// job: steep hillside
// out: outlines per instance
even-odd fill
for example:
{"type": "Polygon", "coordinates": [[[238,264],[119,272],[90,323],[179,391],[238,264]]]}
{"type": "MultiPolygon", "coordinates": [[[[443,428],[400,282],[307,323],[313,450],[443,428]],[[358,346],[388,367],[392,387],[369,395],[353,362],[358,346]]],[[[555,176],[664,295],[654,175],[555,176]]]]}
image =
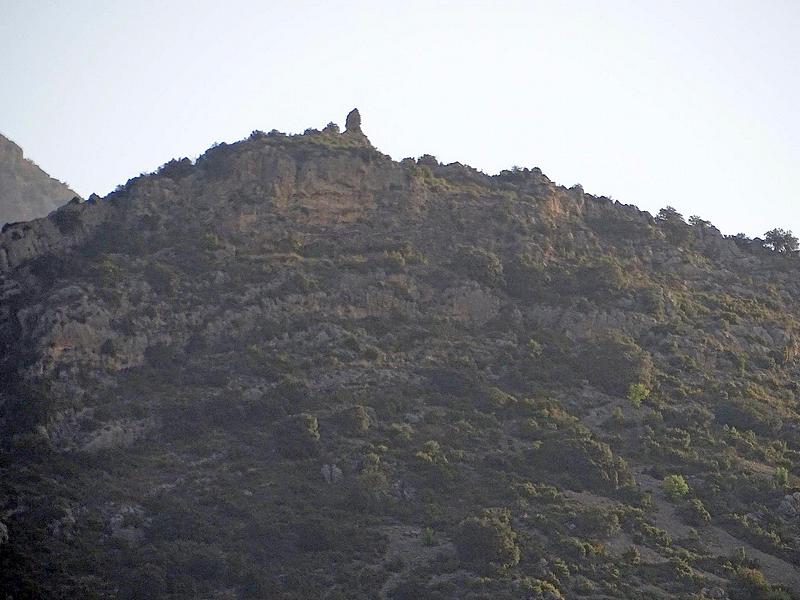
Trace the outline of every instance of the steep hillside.
{"type": "Polygon", "coordinates": [[[555,185],[537,169],[506,171],[492,177],[460,164],[441,165],[431,156],[394,162],[371,146],[353,113],[343,134],[334,125],[299,136],[258,132],[236,144],[215,146],[195,162],[176,160],[102,198],[67,205],[46,219],[10,226],[0,236],[0,479],[0,588],[13,597],[161,598],[790,598],[800,587],[800,518],[798,388],[800,260],[743,238],[727,239],[709,223],[664,210],[656,218],[635,208],[555,185]]]}
{"type": "Polygon", "coordinates": [[[43,217],[78,195],[64,184],[52,178],[34,163],[24,157],[22,149],[10,140],[0,134],[0,225],[43,217]]]}

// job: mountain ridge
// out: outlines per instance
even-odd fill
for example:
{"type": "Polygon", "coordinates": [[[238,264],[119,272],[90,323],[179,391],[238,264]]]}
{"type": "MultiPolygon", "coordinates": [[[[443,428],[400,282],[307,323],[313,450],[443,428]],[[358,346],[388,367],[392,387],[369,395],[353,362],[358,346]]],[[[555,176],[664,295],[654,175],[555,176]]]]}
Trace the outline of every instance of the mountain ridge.
{"type": "Polygon", "coordinates": [[[335,124],[297,136],[255,131],[246,141],[212,147],[195,162],[177,159],[101,198],[69,204],[44,219],[5,226],[0,238],[0,471],[8,491],[0,495],[0,583],[17,597],[400,598],[790,598],[800,586],[800,436],[797,379],[800,373],[799,261],[790,253],[767,250],[760,241],[725,237],[710,224],[665,210],[656,215],[553,183],[538,169],[509,170],[492,177],[458,163],[442,165],[432,156],[394,161],[371,146],[353,112],[343,134],[335,124]]]}
{"type": "Polygon", "coordinates": [[[44,217],[52,211],[78,195],[61,182],[51,177],[32,161],[24,156],[23,149],[0,133],[0,223],[10,223],[30,220],[36,218],[44,217]]]}
{"type": "MultiPolygon", "coordinates": [[[[610,203],[634,215],[632,208],[638,213],[638,217],[653,222],[653,216],[631,204],[624,204],[606,197],[584,193],[582,186],[577,185],[567,188],[552,183],[538,168],[506,170],[496,175],[489,175],[458,162],[442,165],[431,155],[424,155],[418,162],[424,168],[434,168],[483,185],[489,185],[491,181],[499,182],[530,177],[533,186],[549,186],[559,191],[559,198],[567,198],[571,193],[578,203],[568,210],[582,210],[587,200],[606,205],[610,203]]],[[[31,258],[48,251],[49,247],[62,247],[70,243],[69,234],[81,233],[75,230],[63,231],[56,226],[59,235],[55,235],[53,228],[46,226],[43,215],[36,219],[37,227],[15,223],[7,223],[2,230],[12,229],[16,232],[0,238],[0,271],[12,268],[31,258]],[[14,243],[29,237],[23,234],[35,229],[39,230],[24,242],[14,243]]],[[[203,159],[218,148],[239,148],[243,144],[253,143],[255,138],[278,144],[282,141],[309,142],[317,146],[335,142],[333,147],[368,148],[394,164],[407,165],[414,159],[393,160],[375,149],[360,130],[360,114],[353,134],[340,134],[338,126],[331,123],[322,131],[309,129],[303,134],[287,135],[274,130],[268,135],[256,130],[250,138],[229,144],[225,143],[214,145],[198,160],[202,163],[203,159]]],[[[98,219],[89,217],[92,210],[87,206],[96,206],[104,200],[115,200],[131,186],[135,186],[145,178],[180,171],[184,175],[189,173],[193,164],[189,159],[171,160],[158,171],[133,178],[103,199],[93,194],[89,202],[81,205],[82,209],[72,208],[66,211],[64,218],[72,220],[79,214],[86,215],[87,226],[94,227],[99,223],[98,219]]],[[[723,236],[719,230],[706,221],[702,221],[704,235],[714,238],[723,238],[729,240],[728,248],[733,254],[744,247],[755,252],[762,250],[762,241],[757,238],[751,242],[747,237],[744,244],[735,242],[734,236],[723,236]]],[[[551,199],[551,208],[555,211],[561,210],[556,199],[551,199]]]]}

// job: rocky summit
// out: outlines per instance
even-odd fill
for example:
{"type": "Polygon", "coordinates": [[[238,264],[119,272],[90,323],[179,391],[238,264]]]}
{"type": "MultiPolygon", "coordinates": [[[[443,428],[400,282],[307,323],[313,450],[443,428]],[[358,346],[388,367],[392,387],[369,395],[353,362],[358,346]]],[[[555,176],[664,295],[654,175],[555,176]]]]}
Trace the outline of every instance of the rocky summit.
{"type": "Polygon", "coordinates": [[[790,233],[787,244],[722,235],[710,222],[665,208],[657,215],[553,183],[538,168],[509,170],[490,176],[462,164],[440,164],[432,155],[396,162],[372,147],[354,110],[342,134],[335,124],[299,135],[255,132],[243,142],[216,145],[195,161],[175,160],[108,195],[66,205],[46,218],[4,227],[0,240],[0,586],[7,598],[594,599],[788,599],[800,589],[800,306],[800,265],[790,233]]]}
{"type": "Polygon", "coordinates": [[[12,141],[0,135],[0,224],[24,221],[46,216],[61,205],[78,196],[63,183],[51,177],[30,160],[24,157],[22,149],[12,141]]]}

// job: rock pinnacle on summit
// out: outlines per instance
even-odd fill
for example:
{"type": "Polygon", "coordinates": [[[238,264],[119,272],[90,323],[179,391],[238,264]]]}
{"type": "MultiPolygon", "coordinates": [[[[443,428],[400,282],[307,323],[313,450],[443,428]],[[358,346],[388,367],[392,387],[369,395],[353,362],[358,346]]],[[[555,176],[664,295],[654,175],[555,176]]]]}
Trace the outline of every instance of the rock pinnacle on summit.
{"type": "Polygon", "coordinates": [[[357,108],[355,108],[349,112],[346,118],[346,133],[361,135],[363,135],[363,131],[361,129],[361,116],[357,108]]]}

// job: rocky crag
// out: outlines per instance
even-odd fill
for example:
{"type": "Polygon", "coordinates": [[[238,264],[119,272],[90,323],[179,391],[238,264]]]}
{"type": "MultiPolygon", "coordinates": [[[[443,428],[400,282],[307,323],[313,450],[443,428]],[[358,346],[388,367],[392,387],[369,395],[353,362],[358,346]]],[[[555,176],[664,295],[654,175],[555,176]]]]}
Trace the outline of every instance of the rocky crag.
{"type": "Polygon", "coordinates": [[[553,183],[537,169],[517,169],[490,176],[460,164],[441,165],[431,156],[395,162],[372,147],[354,110],[342,134],[335,124],[300,135],[254,132],[247,140],[210,149],[194,163],[184,158],[130,181],[109,196],[66,205],[45,219],[7,226],[0,237],[0,587],[14,598],[71,596],[109,598],[789,598],[800,586],[800,519],[798,389],[800,260],[741,237],[726,238],[708,222],[664,210],[658,216],[553,183]]]}
{"type": "Polygon", "coordinates": [[[0,135],[0,225],[10,223],[30,220],[46,216],[55,209],[78,196],[63,183],[51,177],[34,163],[24,157],[22,149],[12,141],[0,135]]]}

